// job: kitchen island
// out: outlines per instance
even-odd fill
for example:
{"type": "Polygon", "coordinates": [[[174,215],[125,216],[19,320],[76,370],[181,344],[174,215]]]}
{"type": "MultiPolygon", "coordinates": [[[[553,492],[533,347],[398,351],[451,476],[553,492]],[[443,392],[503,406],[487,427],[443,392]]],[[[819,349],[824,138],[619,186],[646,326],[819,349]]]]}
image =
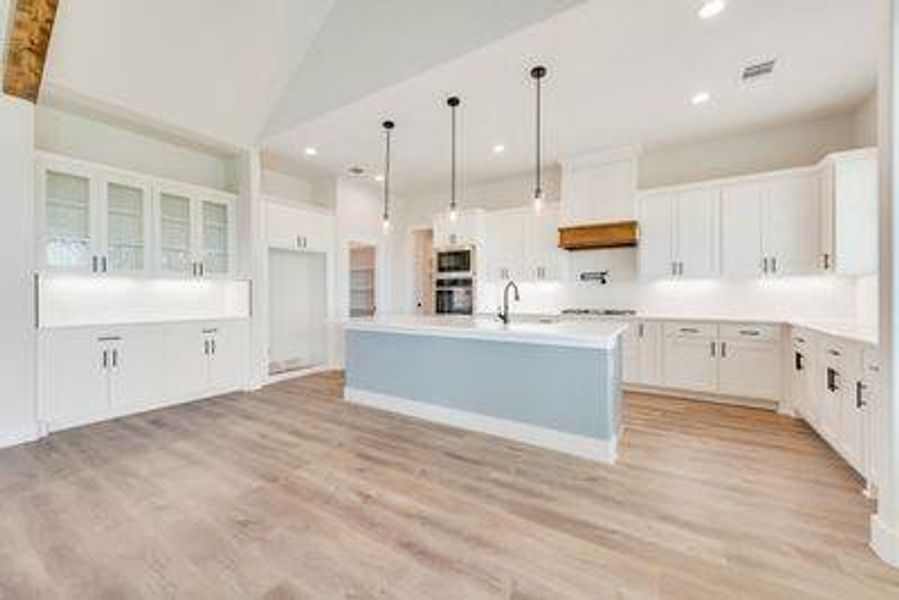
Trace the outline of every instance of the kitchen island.
{"type": "Polygon", "coordinates": [[[614,321],[576,322],[514,322],[508,325],[488,318],[401,316],[351,320],[346,326],[346,400],[462,428],[500,436],[599,461],[614,462],[621,421],[620,360],[620,337],[627,325],[614,321]]]}

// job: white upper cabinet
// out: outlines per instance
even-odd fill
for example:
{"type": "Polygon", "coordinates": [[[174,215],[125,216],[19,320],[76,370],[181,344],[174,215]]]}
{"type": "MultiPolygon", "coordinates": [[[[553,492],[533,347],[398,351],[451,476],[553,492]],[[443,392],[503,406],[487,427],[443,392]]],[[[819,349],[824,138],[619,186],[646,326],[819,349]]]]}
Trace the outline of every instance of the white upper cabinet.
{"type": "Polygon", "coordinates": [[[157,222],[158,270],[164,274],[199,277],[222,277],[231,275],[234,271],[236,235],[235,209],[236,199],[231,195],[179,185],[163,183],[156,186],[157,222]]]}
{"type": "Polygon", "coordinates": [[[456,220],[450,220],[448,212],[441,212],[433,217],[434,243],[435,248],[459,246],[484,246],[486,234],[486,219],[484,211],[480,209],[458,211],[456,220]]]}
{"type": "Polygon", "coordinates": [[[647,280],[668,277],[708,278],[717,276],[719,271],[718,224],[720,191],[715,188],[701,189],[645,194],[640,201],[640,268],[642,278],[647,280]]]}
{"type": "Polygon", "coordinates": [[[764,219],[762,240],[764,253],[763,262],[767,259],[767,275],[799,275],[817,272],[820,248],[818,223],[820,214],[819,207],[818,178],[813,174],[800,173],[776,179],[767,186],[763,211],[764,219]]]}
{"type": "Polygon", "coordinates": [[[44,270],[101,274],[211,276],[226,276],[233,274],[236,248],[236,198],[231,195],[186,185],[158,181],[152,178],[39,152],[37,163],[37,217],[39,266],[44,270]]]}
{"type": "Polygon", "coordinates": [[[722,251],[721,256],[722,274],[727,277],[754,277],[763,273],[763,250],[762,243],[764,188],[761,184],[726,185],[722,190],[721,213],[721,231],[722,251]]]}
{"type": "Polygon", "coordinates": [[[820,174],[821,198],[821,246],[820,265],[825,271],[848,275],[855,275],[876,273],[878,264],[878,165],[876,149],[870,148],[830,155],[822,164],[820,174]]]}
{"type": "Polygon", "coordinates": [[[675,258],[675,230],[674,226],[676,198],[673,194],[652,193],[641,198],[639,210],[640,237],[639,250],[640,273],[643,279],[649,280],[675,276],[675,258]]]}
{"type": "Polygon", "coordinates": [[[334,231],[335,223],[332,215],[320,210],[302,208],[284,205],[271,201],[267,203],[266,220],[268,246],[291,250],[331,253],[334,249],[334,231]]]}
{"type": "Polygon", "coordinates": [[[486,224],[487,278],[491,280],[545,281],[558,280],[561,276],[562,251],[558,247],[558,222],[559,214],[558,205],[552,204],[543,207],[539,213],[530,208],[513,209],[488,213],[486,224]]]}

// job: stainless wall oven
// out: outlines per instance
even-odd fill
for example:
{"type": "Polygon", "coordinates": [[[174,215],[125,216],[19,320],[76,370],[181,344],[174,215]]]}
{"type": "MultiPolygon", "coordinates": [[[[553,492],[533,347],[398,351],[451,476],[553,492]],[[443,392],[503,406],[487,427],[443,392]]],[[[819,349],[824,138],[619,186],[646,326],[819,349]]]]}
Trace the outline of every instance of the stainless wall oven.
{"type": "Polygon", "coordinates": [[[453,315],[472,315],[474,307],[474,281],[472,277],[437,277],[435,281],[435,310],[436,314],[453,315]]]}

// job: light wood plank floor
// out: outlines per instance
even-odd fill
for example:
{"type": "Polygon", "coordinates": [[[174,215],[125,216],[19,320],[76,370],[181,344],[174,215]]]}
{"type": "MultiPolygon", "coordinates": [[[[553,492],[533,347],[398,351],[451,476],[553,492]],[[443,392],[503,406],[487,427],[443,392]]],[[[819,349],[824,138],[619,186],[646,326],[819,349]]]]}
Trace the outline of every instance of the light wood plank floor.
{"type": "Polygon", "coordinates": [[[342,382],[338,374],[327,374],[277,384],[256,393],[236,394],[60,433],[40,442],[0,452],[0,598],[406,598],[413,599],[718,598],[899,598],[899,574],[878,561],[865,544],[870,509],[851,470],[804,424],[768,412],[630,395],[620,461],[616,466],[601,465],[482,435],[467,433],[339,402],[342,382]]]}

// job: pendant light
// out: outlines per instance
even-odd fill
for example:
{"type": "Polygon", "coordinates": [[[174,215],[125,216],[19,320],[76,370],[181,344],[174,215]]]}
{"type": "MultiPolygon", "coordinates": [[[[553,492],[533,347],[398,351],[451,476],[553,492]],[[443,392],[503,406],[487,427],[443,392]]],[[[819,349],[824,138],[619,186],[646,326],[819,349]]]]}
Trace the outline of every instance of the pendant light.
{"type": "Polygon", "coordinates": [[[460,98],[453,96],[447,99],[447,104],[451,109],[451,149],[452,153],[451,162],[451,193],[449,211],[449,215],[450,221],[456,221],[458,217],[456,192],[457,194],[457,109],[460,104],[460,98]]]}
{"type": "Polygon", "coordinates": [[[535,186],[533,200],[533,206],[535,211],[539,212],[542,208],[544,199],[543,195],[542,180],[542,108],[541,101],[542,81],[547,73],[547,69],[543,66],[537,66],[531,69],[530,74],[535,81],[536,99],[536,137],[535,186]]]}
{"type": "Polygon", "coordinates": [[[395,125],[393,121],[387,120],[382,123],[385,134],[385,163],[383,183],[383,206],[382,225],[385,232],[389,231],[390,227],[390,217],[389,213],[390,205],[390,191],[391,173],[390,169],[391,159],[391,132],[395,125]]]}

